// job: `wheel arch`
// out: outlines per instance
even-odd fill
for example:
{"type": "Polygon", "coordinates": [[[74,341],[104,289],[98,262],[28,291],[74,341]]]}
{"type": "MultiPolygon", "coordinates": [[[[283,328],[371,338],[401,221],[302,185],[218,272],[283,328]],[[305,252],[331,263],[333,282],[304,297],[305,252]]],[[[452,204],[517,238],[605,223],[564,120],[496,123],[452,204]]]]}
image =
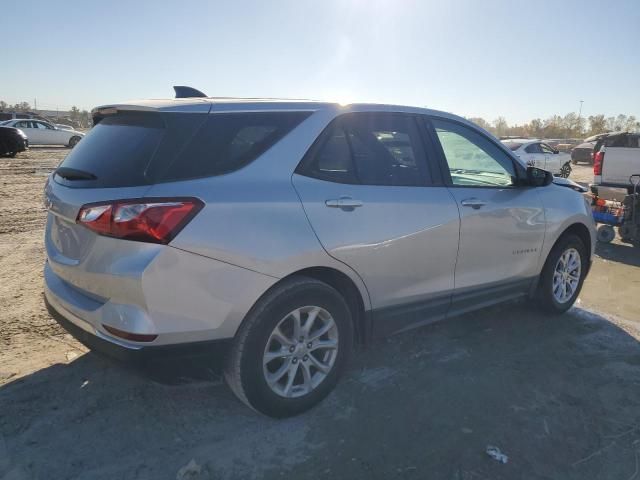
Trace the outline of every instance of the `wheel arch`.
{"type": "MultiPolygon", "coordinates": [[[[532,299],[536,296],[540,282],[543,270],[554,247],[565,237],[572,234],[578,236],[584,244],[589,254],[589,258],[591,258],[592,252],[592,246],[593,242],[590,230],[584,223],[578,221],[568,225],[556,239],[546,252],[544,259],[541,263],[540,273],[532,283],[529,292],[529,298],[532,299]]],[[[585,276],[589,271],[591,266],[591,262],[587,262],[586,271],[585,276]]]]}
{"type": "Polygon", "coordinates": [[[354,339],[357,344],[365,344],[369,342],[372,331],[370,311],[367,310],[368,300],[358,286],[347,274],[335,268],[322,266],[314,266],[301,269],[291,273],[274,284],[272,288],[284,281],[295,276],[303,276],[316,279],[329,285],[339,292],[345,299],[350,310],[352,317],[355,335],[354,339]]]}
{"type": "Polygon", "coordinates": [[[589,253],[592,251],[592,240],[590,230],[582,223],[573,223],[565,229],[556,242],[560,240],[564,236],[570,234],[574,234],[580,238],[583,242],[589,253]]]}

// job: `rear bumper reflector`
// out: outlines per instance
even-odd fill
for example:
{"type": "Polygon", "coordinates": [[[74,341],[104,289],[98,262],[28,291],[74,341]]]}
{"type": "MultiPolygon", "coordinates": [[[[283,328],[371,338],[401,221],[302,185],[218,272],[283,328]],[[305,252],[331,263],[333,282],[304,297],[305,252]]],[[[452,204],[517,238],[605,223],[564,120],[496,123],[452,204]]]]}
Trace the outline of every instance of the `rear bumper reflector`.
{"type": "Polygon", "coordinates": [[[103,324],[104,329],[111,334],[117,337],[128,340],[132,341],[141,342],[152,342],[159,336],[155,334],[139,334],[123,331],[119,329],[109,326],[103,324]]]}

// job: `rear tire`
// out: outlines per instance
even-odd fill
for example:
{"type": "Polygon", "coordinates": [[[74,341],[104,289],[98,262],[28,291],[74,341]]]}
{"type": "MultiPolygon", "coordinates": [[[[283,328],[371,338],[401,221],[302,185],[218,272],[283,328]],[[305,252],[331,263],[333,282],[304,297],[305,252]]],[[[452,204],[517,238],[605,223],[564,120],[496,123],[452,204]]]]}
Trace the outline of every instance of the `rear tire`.
{"type": "Polygon", "coordinates": [[[353,344],[353,328],[350,310],[344,298],[333,288],[323,282],[311,278],[294,276],[277,285],[260,299],[248,314],[234,339],[230,354],[226,362],[224,375],[226,382],[239,399],[255,410],[271,417],[281,418],[295,415],[310,409],[322,400],[333,390],[348,360],[353,344]],[[331,327],[324,334],[318,335],[323,329],[331,327]]]}
{"type": "Polygon", "coordinates": [[[577,235],[568,234],[561,237],[554,246],[548,256],[543,269],[538,289],[537,301],[542,309],[553,314],[560,314],[565,312],[573,305],[579,294],[588,268],[588,254],[585,245],[577,235]]]}
{"type": "Polygon", "coordinates": [[[571,166],[569,162],[567,162],[561,167],[559,176],[563,178],[568,178],[570,175],[572,170],[571,166]]]}

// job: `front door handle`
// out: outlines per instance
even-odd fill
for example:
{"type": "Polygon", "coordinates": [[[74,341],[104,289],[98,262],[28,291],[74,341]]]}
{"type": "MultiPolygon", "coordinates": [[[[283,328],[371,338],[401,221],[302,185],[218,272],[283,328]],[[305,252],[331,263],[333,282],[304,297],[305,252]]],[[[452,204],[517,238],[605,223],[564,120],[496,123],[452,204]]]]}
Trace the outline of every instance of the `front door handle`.
{"type": "Polygon", "coordinates": [[[474,209],[479,209],[487,204],[486,203],[486,202],[476,198],[470,198],[461,201],[461,205],[467,207],[471,207],[474,209]]]}
{"type": "Polygon", "coordinates": [[[359,207],[363,206],[363,201],[353,199],[350,197],[343,196],[338,199],[329,199],[325,201],[325,206],[332,208],[338,208],[349,211],[359,207]]]}

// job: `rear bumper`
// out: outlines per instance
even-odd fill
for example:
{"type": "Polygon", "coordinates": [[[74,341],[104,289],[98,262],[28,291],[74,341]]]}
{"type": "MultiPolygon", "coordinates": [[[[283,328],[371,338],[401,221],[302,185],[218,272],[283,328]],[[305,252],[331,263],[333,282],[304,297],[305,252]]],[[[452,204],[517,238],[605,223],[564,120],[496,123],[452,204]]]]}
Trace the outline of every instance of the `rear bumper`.
{"type": "Polygon", "coordinates": [[[79,320],[68,312],[63,313],[55,308],[45,296],[45,305],[50,315],[71,335],[90,350],[127,363],[137,363],[141,361],[160,358],[177,357],[186,357],[217,354],[225,355],[231,343],[230,339],[186,343],[173,345],[147,346],[133,347],[120,344],[91,332],[79,325],[79,320]]]}

